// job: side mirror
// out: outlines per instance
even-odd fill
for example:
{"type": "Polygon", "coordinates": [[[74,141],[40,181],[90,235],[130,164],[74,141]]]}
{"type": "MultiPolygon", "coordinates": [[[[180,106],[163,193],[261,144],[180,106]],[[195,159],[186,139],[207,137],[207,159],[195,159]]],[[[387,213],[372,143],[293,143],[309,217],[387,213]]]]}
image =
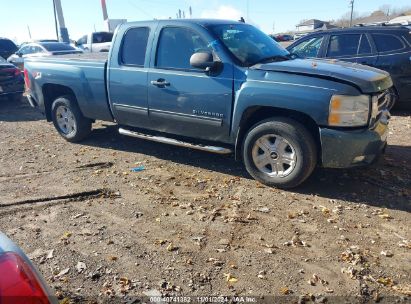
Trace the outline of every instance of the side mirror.
{"type": "Polygon", "coordinates": [[[208,72],[212,70],[217,66],[218,62],[214,60],[213,54],[210,52],[202,51],[193,54],[190,59],[190,64],[192,67],[204,70],[208,72]]]}
{"type": "Polygon", "coordinates": [[[22,57],[24,55],[20,52],[16,52],[15,54],[19,57],[22,57]]]}

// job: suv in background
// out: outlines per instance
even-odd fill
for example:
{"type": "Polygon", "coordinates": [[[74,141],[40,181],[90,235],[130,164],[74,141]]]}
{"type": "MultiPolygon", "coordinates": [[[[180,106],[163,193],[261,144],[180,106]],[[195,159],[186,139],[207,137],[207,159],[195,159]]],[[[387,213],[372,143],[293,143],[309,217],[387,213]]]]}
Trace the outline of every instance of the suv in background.
{"type": "Polygon", "coordinates": [[[15,53],[18,49],[18,48],[14,42],[9,39],[5,38],[0,38],[0,57],[2,57],[5,59],[6,59],[11,55],[15,53]]]}
{"type": "Polygon", "coordinates": [[[338,29],[316,32],[303,37],[287,47],[290,52],[300,57],[309,58],[321,58],[334,59],[353,62],[372,66],[386,71],[390,73],[394,83],[394,86],[391,91],[391,96],[390,109],[395,103],[400,108],[404,108],[411,109],[411,33],[409,28],[404,26],[363,26],[343,29],[338,29]]]}

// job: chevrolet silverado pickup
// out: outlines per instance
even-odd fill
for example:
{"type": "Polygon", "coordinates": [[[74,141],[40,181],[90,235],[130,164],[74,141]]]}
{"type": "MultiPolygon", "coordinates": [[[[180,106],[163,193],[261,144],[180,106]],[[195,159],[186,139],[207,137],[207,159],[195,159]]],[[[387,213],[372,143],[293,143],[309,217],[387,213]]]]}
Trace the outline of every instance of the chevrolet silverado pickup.
{"type": "Polygon", "coordinates": [[[389,113],[386,107],[389,91],[393,84],[389,74],[377,69],[357,64],[329,60],[296,58],[269,37],[253,26],[238,21],[203,20],[159,20],[121,24],[116,30],[109,54],[70,55],[57,58],[33,58],[28,60],[24,72],[29,103],[43,112],[48,121],[52,121],[59,134],[69,142],[77,142],[86,138],[92,131],[92,123],[96,120],[113,121],[118,124],[120,134],[148,140],[223,154],[233,153],[237,159],[241,159],[250,175],[266,185],[284,188],[295,187],[308,178],[316,166],[331,168],[345,168],[369,164],[375,161],[386,147],[389,113]]]}

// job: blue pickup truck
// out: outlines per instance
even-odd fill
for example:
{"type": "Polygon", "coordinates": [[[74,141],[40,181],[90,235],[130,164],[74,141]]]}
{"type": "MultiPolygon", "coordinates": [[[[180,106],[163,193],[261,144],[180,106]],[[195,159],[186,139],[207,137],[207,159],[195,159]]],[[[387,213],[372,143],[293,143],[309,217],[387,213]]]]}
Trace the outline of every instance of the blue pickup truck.
{"type": "Polygon", "coordinates": [[[90,134],[94,120],[115,121],[119,126],[119,133],[133,137],[224,154],[234,153],[236,158],[243,161],[248,172],[257,180],[267,185],[283,188],[295,187],[308,178],[317,165],[330,168],[345,168],[369,164],[376,160],[386,147],[389,113],[386,107],[392,82],[389,74],[380,70],[356,64],[317,59],[309,60],[295,58],[271,38],[252,26],[241,22],[214,20],[155,20],[122,24],[117,28],[109,54],[72,55],[55,58],[34,58],[28,60],[24,70],[28,99],[31,105],[40,108],[48,120],[53,122],[59,134],[71,143],[81,141],[90,134]]]}

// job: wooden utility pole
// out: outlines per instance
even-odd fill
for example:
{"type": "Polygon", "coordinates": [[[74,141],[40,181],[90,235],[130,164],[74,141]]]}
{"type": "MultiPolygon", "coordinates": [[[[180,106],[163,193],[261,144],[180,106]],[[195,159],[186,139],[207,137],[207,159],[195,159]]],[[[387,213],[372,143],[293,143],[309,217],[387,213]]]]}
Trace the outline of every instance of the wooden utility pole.
{"type": "Polygon", "coordinates": [[[350,25],[351,28],[352,26],[353,20],[354,4],[354,0],[350,0],[351,10],[350,25]]]}

